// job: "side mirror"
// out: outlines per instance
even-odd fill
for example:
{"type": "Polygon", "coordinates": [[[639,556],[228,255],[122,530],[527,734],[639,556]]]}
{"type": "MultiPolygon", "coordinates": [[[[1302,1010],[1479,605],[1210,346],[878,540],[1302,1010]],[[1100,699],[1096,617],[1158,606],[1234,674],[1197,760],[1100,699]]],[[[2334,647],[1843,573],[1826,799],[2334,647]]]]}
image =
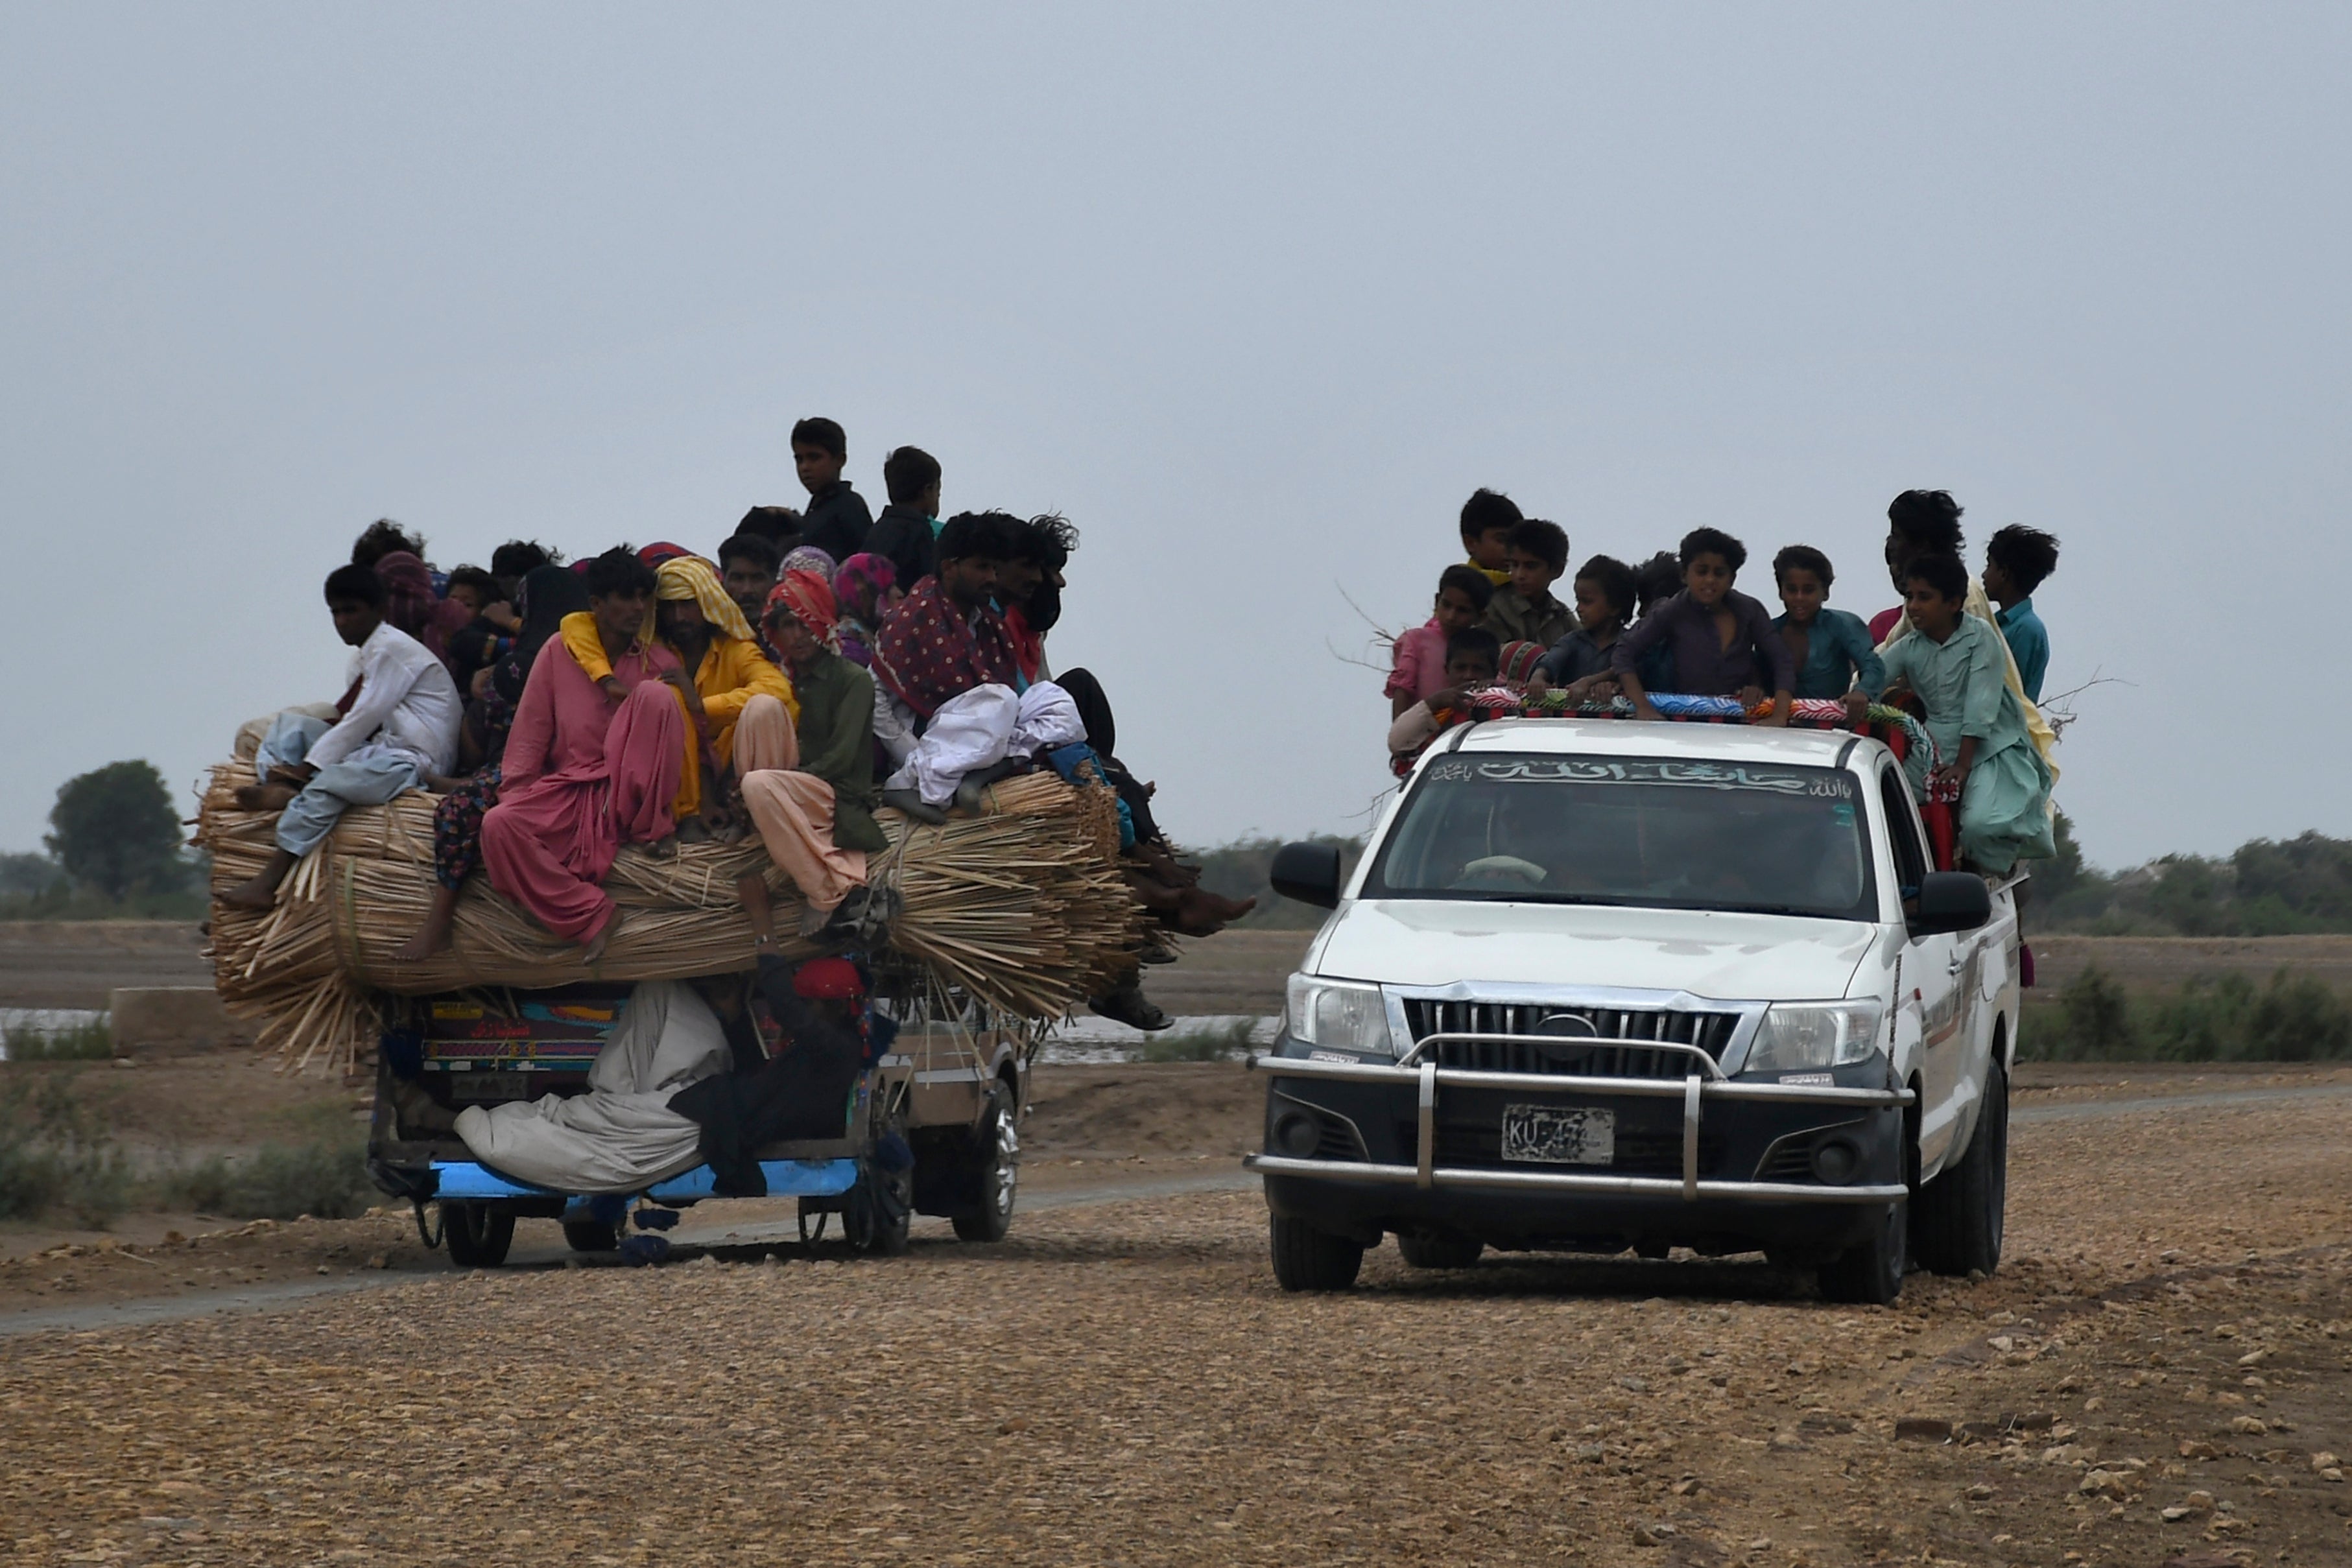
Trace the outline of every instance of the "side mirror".
{"type": "Polygon", "coordinates": [[[1989,886],[1979,876],[1964,872],[1929,872],[1924,878],[1906,926],[1913,936],[1973,931],[1986,924],[1992,918],[1989,886]]]}
{"type": "Polygon", "coordinates": [[[1337,908],[1341,884],[1341,858],[1339,847],[1308,843],[1295,843],[1284,846],[1274,858],[1270,876],[1272,886],[1282,896],[1325,910],[1337,908]]]}

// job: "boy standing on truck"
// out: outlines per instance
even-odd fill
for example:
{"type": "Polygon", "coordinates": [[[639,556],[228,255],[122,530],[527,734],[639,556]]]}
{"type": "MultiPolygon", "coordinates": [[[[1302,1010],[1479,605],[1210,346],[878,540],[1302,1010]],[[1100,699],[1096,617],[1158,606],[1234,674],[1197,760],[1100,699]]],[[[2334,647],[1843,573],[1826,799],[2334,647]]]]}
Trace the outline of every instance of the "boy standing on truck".
{"type": "Polygon", "coordinates": [[[373,569],[346,564],[328,575],[323,594],[339,637],[353,649],[347,691],[336,705],[341,716],[335,724],[290,710],[278,715],[254,760],[258,781],[236,792],[240,809],[278,812],[273,853],[260,872],[219,897],[232,908],[258,910],[271,908],[278,887],[296,862],[324,840],[348,805],[378,805],[417,785],[425,773],[446,773],[454,765],[462,706],[455,683],[436,655],[384,619],[387,592],[373,569]]]}
{"type": "Polygon", "coordinates": [[[1466,564],[1484,574],[1492,589],[1510,582],[1508,553],[1511,531],[1525,521],[1519,507],[1501,493],[1481,487],[1464,503],[1459,515],[1460,536],[1468,556],[1466,564]]]}
{"type": "Polygon", "coordinates": [[[2056,568],[2060,542],[2050,533],[2020,525],[2011,525],[1997,531],[1988,542],[1982,582],[1986,594],[1999,607],[1997,621],[2015,661],[2025,698],[2038,704],[2051,653],[2045,626],[2033,607],[2031,596],[2056,568]]]}
{"type": "Polygon", "coordinates": [[[818,547],[837,563],[863,550],[873,521],[866,502],[843,476],[846,454],[845,435],[840,424],[824,416],[798,420],[790,436],[797,476],[810,495],[810,504],[801,522],[799,544],[818,547]]]}
{"type": "Polygon", "coordinates": [[[1662,645],[1673,650],[1675,689],[1685,695],[1731,697],[1755,681],[1759,668],[1769,672],[1773,711],[1759,722],[1768,726],[1785,726],[1790,719],[1795,675],[1790,651],[1759,601],[1737,592],[1732,585],[1747,557],[1743,543],[1722,531],[1703,526],[1684,536],[1680,552],[1685,584],[1683,591],[1656,607],[1612,648],[1612,670],[1640,719],[1655,721],[1661,716],[1650,701],[1640,671],[1640,661],[1652,648],[1662,645]]]}
{"type": "Polygon", "coordinates": [[[1571,702],[1587,700],[1609,678],[1610,653],[1633,616],[1637,595],[1636,577],[1632,568],[1610,556],[1595,555],[1579,569],[1572,586],[1578,626],[1554,642],[1537,662],[1535,691],[1555,685],[1568,688],[1571,702]]]}
{"type": "MultiPolygon", "coordinates": [[[[904,445],[887,454],[883,469],[887,502],[866,540],[863,551],[889,559],[897,583],[910,591],[934,572],[943,472],[937,459],[919,448],[904,445]]],[[[847,555],[835,558],[845,563],[847,555]]]]}
{"type": "Polygon", "coordinates": [[[1530,518],[1510,530],[1507,552],[1507,580],[1495,590],[1481,624],[1505,644],[1525,640],[1545,650],[1575,629],[1577,619],[1551,592],[1551,586],[1565,571],[1570,542],[1557,523],[1530,518]]]}
{"type": "Polygon", "coordinates": [[[1969,581],[1965,568],[1955,556],[1930,554],[1910,564],[1905,605],[1914,634],[1893,643],[1883,655],[1887,680],[1906,683],[1923,703],[1938,762],[1930,774],[1925,750],[1915,750],[1906,761],[1914,792],[1923,801],[1935,785],[1958,794],[1958,850],[1969,868],[1997,877],[2007,875],[2020,858],[2048,858],[2055,853],[2048,801],[2054,775],[2033,744],[2026,726],[2024,703],[2010,683],[2010,660],[2000,635],[1989,622],[1966,612],[1969,581]]]}

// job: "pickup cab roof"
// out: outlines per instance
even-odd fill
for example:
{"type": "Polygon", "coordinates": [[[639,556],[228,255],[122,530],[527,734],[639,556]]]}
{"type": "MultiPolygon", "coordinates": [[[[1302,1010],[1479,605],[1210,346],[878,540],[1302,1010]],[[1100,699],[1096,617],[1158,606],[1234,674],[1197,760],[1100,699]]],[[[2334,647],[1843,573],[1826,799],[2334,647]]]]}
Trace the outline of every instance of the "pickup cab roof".
{"type": "Polygon", "coordinates": [[[1505,719],[1467,725],[1431,745],[1430,753],[1528,752],[1725,762],[1778,763],[1784,765],[1836,766],[1857,745],[1879,750],[1880,742],[1843,731],[1671,721],[1646,723],[1618,720],[1505,719]]]}

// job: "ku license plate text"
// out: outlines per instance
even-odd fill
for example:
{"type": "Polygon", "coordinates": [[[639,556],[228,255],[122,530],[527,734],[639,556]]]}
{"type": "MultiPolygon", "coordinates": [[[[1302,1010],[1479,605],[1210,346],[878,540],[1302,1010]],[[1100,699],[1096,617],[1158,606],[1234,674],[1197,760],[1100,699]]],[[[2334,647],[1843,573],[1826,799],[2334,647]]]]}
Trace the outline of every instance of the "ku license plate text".
{"type": "Polygon", "coordinates": [[[1502,1118],[1501,1155],[1506,1162],[1593,1165],[1607,1165],[1614,1161],[1614,1114],[1613,1110],[1530,1105],[1507,1105],[1502,1118]]]}

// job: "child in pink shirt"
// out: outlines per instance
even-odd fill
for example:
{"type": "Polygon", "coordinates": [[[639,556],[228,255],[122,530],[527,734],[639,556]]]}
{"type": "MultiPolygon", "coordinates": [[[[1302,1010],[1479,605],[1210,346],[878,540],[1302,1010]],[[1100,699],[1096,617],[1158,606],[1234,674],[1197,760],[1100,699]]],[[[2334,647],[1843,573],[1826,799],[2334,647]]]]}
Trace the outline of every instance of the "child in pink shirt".
{"type": "Polygon", "coordinates": [[[1397,718],[1416,702],[1447,687],[1446,658],[1448,640],[1456,633],[1476,626],[1486,612],[1494,590],[1486,574],[1475,566],[1461,564],[1447,567],[1441,576],[1431,621],[1395,638],[1393,667],[1383,691],[1391,699],[1391,719],[1397,718]]]}

